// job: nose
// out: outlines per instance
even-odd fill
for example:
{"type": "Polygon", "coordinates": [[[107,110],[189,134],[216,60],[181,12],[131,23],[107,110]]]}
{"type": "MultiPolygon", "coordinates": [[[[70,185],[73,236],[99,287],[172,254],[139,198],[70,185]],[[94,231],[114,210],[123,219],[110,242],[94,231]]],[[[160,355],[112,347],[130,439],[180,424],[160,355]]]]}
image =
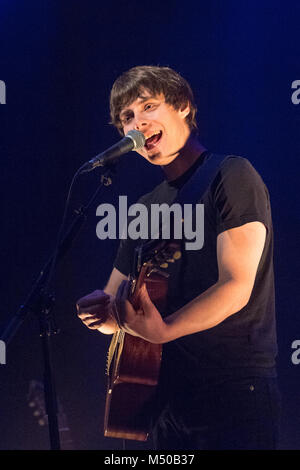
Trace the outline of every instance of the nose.
{"type": "Polygon", "coordinates": [[[147,120],[142,116],[138,116],[138,114],[135,118],[134,127],[135,130],[143,131],[147,126],[148,124],[147,120]]]}

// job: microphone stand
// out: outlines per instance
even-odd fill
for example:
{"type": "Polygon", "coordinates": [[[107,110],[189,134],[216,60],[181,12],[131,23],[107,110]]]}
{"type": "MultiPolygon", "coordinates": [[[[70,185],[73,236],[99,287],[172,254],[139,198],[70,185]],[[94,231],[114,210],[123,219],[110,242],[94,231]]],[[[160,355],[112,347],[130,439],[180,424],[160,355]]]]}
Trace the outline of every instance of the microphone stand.
{"type": "Polygon", "coordinates": [[[46,412],[48,416],[48,421],[50,444],[51,450],[60,450],[60,443],[57,413],[58,413],[56,393],[51,354],[51,336],[59,333],[53,314],[53,309],[55,300],[53,295],[47,293],[45,289],[49,274],[51,274],[53,261],[55,267],[70,248],[72,243],[87,217],[86,213],[97,195],[101,187],[110,185],[112,181],[112,174],[114,169],[111,165],[101,177],[101,184],[87,205],[75,210],[76,215],[65,235],[52,255],[41,271],[37,279],[28,295],[26,300],[15,314],[9,321],[0,334],[0,339],[8,344],[11,340],[29,313],[33,313],[38,317],[40,334],[42,345],[42,351],[44,366],[44,391],[46,412]]]}

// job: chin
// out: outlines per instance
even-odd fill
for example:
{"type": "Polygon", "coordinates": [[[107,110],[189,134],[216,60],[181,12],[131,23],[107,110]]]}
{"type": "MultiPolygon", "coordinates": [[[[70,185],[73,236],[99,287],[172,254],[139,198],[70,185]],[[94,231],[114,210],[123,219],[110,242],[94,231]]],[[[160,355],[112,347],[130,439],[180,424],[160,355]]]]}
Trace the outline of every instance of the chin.
{"type": "Polygon", "coordinates": [[[168,155],[163,155],[162,152],[157,150],[157,152],[149,153],[148,154],[144,156],[151,164],[163,166],[169,165],[171,163],[177,158],[178,154],[179,153],[168,155]]]}
{"type": "Polygon", "coordinates": [[[159,153],[155,153],[157,154],[148,155],[147,158],[148,161],[153,164],[163,166],[168,165],[173,160],[167,159],[169,158],[163,156],[159,153]]]}
{"type": "Polygon", "coordinates": [[[163,159],[163,158],[160,152],[156,152],[155,154],[154,152],[151,154],[147,153],[145,157],[148,161],[152,163],[159,164],[158,161],[159,160],[163,159]]]}

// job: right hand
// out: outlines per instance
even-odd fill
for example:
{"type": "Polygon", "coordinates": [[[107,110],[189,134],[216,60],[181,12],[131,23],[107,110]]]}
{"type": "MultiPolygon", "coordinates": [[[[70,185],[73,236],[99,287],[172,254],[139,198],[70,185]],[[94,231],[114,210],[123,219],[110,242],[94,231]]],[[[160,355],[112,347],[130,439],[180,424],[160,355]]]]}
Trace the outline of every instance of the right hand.
{"type": "Polygon", "coordinates": [[[108,324],[114,321],[111,315],[111,304],[114,298],[113,296],[107,294],[102,290],[95,290],[95,291],[79,299],[76,304],[77,311],[77,315],[85,325],[90,329],[95,330],[101,328],[104,324],[108,323],[108,324]]]}

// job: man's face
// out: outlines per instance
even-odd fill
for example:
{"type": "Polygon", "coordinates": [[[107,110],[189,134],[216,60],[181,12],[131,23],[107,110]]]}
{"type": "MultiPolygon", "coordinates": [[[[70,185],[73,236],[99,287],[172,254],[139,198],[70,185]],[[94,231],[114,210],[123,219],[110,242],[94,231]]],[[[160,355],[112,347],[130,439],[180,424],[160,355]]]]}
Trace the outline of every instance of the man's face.
{"type": "Polygon", "coordinates": [[[141,96],[121,111],[120,118],[125,136],[131,130],[135,129],[143,133],[146,139],[146,145],[141,149],[136,151],[150,162],[157,165],[169,165],[178,155],[180,150],[185,144],[190,134],[190,129],[185,119],[190,110],[189,106],[177,111],[170,105],[166,103],[163,94],[156,96],[151,96],[149,92],[144,91],[141,96]]]}

